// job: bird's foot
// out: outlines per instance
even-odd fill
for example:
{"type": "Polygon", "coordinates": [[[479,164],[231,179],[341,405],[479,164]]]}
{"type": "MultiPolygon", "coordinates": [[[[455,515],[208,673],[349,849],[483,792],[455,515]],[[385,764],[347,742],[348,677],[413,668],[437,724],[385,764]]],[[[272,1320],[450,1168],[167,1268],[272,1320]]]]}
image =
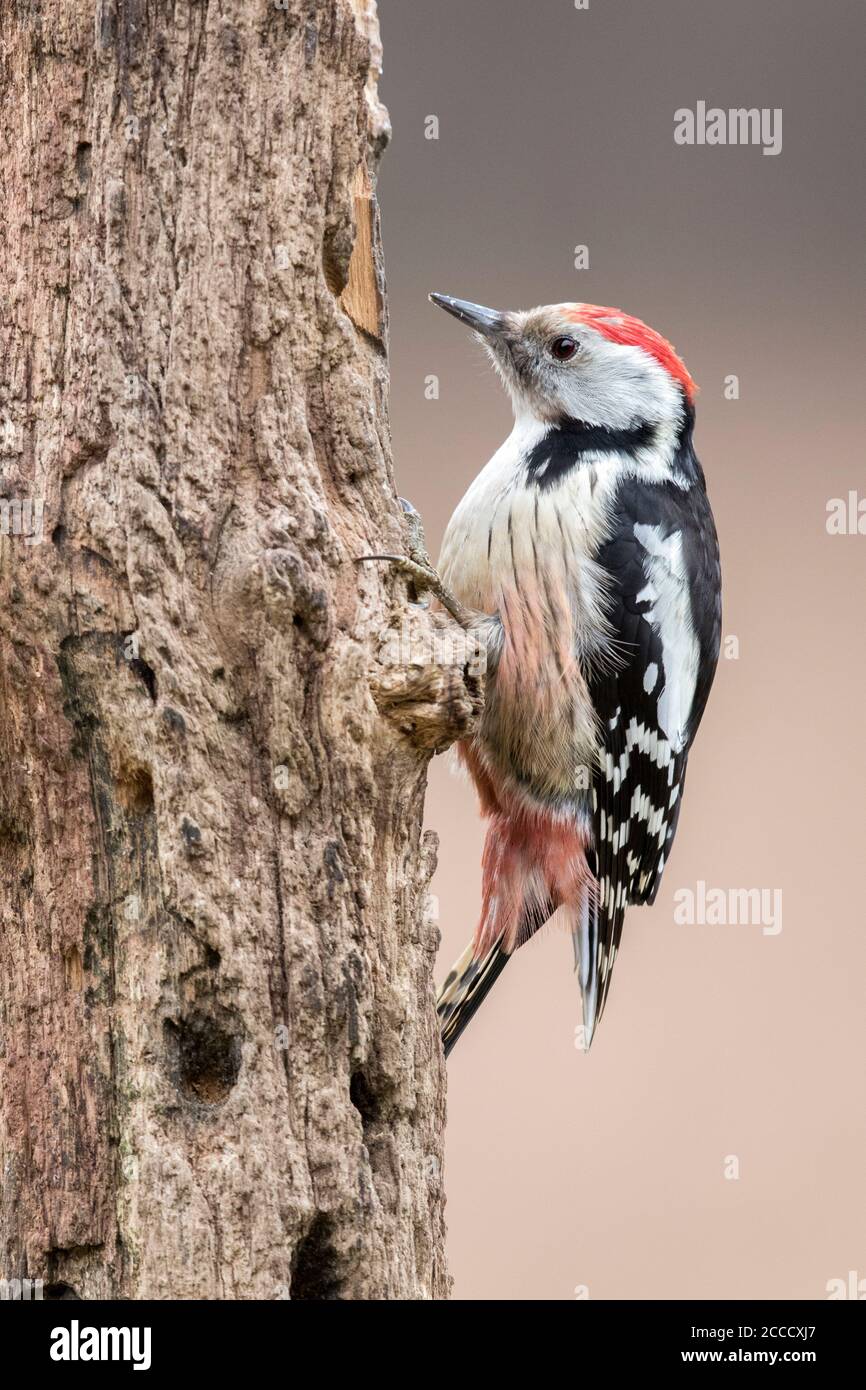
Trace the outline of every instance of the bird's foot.
{"type": "Polygon", "coordinates": [[[485,615],[465,606],[448,590],[430,561],[426,545],[421,517],[412,504],[401,498],[401,505],[406,516],[409,538],[406,555],[388,554],[372,554],[358,557],[358,563],[370,560],[386,561],[392,564],[408,577],[419,592],[429,593],[439,601],[446,610],[463,629],[469,631],[477,628],[487,620],[485,615]]]}

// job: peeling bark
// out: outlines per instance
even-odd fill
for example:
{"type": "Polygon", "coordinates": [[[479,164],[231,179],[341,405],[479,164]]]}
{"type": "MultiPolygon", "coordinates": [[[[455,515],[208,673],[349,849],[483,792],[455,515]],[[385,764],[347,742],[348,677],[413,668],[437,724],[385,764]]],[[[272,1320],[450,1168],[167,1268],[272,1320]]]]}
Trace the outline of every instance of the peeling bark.
{"type": "Polygon", "coordinates": [[[0,1146],[0,1276],[42,1278],[56,1296],[155,1298],[434,1298],[446,1295],[441,1166],[444,1082],[430,975],[439,933],[424,913],[436,848],[420,831],[427,758],[470,728],[481,695],[462,633],[418,604],[401,578],[355,557],[406,544],[391,466],[387,413],[387,321],[374,189],[388,119],[377,98],[378,32],[373,0],[176,0],[48,0],[3,6],[2,325],[0,385],[0,1146]]]}

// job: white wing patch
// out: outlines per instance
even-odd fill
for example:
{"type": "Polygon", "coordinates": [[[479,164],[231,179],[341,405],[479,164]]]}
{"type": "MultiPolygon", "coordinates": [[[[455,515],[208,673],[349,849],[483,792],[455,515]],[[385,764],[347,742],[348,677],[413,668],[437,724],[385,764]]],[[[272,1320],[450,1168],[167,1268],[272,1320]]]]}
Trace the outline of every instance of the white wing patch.
{"type": "Polygon", "coordinates": [[[659,636],[662,646],[665,683],[658,700],[658,723],[676,754],[684,748],[696,688],[700,651],[693,623],[688,578],[683,557],[682,534],[678,530],[664,537],[660,527],[635,523],[634,535],[646,552],[646,569],[651,581],[641,596],[651,599],[653,606],[644,615],[659,636]]]}

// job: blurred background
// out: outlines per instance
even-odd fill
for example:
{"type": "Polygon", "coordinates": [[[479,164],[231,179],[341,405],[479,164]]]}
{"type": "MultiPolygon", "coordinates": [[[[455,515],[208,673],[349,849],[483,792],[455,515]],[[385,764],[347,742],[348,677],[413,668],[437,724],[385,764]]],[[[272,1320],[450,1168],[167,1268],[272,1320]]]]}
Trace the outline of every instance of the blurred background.
{"type": "MultiPolygon", "coordinates": [[[[729,0],[724,6],[685,0],[594,0],[582,11],[569,0],[379,1],[385,54],[383,92],[395,129],[380,181],[392,330],[392,416],[398,488],[421,510],[433,556],[455,503],[512,426],[508,402],[465,329],[426,302],[431,289],[507,309],[572,299],[617,306],[641,317],[674,341],[701,387],[696,438],[721,536],[727,649],[693,756],[677,843],[655,907],[630,910],[608,1008],[589,1056],[574,1046],[581,1011],[568,938],[548,931],[520,950],[450,1059],[446,1182],[451,1265],[458,1299],[826,1298],[828,1280],[866,1279],[864,791],[864,595],[866,535],[828,535],[827,502],[866,488],[863,460],[863,11],[859,0],[729,0]],[[775,158],[754,147],[687,147],[674,144],[674,110],[707,106],[783,108],[783,149],[775,158]],[[714,888],[782,891],[782,932],[766,936],[759,925],[677,925],[674,894],[701,881],[714,888]],[[587,246],[589,268],[575,269],[575,247],[587,246]],[[725,399],[726,377],[738,378],[739,399],[725,399]],[[439,399],[426,399],[428,377],[438,377],[439,399]]],[[[427,822],[441,837],[435,885],[443,939],[440,978],[471,936],[478,916],[482,835],[471,786],[453,774],[447,756],[431,764],[427,822]]]]}

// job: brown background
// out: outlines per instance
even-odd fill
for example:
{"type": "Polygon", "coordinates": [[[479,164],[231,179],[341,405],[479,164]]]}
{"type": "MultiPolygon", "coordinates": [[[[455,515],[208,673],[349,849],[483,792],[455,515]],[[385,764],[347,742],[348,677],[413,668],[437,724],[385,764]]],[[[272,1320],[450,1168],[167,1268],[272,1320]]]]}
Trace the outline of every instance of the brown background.
{"type": "MultiPolygon", "coordinates": [[[[864,1092],[863,619],[866,536],[827,536],[826,501],[863,485],[862,356],[863,6],[845,1],[595,0],[581,13],[568,1],[380,0],[385,50],[384,94],[396,129],[381,185],[392,322],[394,437],[400,490],[421,509],[434,555],[453,504],[510,428],[510,409],[477,348],[456,323],[425,303],[432,289],[507,308],[569,299],[613,304],[641,316],[676,342],[701,388],[697,437],[722,540],[726,634],[739,638],[740,659],[723,661],[694,756],[676,850],[654,909],[631,909],[608,1011],[589,1057],[573,1047],[580,1001],[567,939],[548,932],[519,953],[451,1059],[447,1175],[450,1256],[460,1298],[570,1299],[582,1284],[593,1298],[826,1297],[827,1280],[866,1273],[864,1092]],[[673,144],[673,111],[703,98],[709,105],[783,107],[783,153],[766,158],[758,147],[690,148],[673,144]],[[710,887],[782,889],[783,932],[771,938],[757,926],[676,926],[673,894],[702,878],[710,887]],[[590,270],[573,270],[573,246],[589,245],[590,270]],[[424,400],[424,377],[439,375],[441,400],[424,400]],[[723,399],[726,374],[740,376],[740,400],[723,399]],[[440,117],[440,141],[424,140],[424,118],[440,117]],[[739,1156],[740,1180],[725,1180],[725,1156],[739,1156]]],[[[471,790],[440,758],[431,769],[428,817],[442,839],[438,876],[443,974],[473,930],[478,912],[481,832],[471,790]]]]}

